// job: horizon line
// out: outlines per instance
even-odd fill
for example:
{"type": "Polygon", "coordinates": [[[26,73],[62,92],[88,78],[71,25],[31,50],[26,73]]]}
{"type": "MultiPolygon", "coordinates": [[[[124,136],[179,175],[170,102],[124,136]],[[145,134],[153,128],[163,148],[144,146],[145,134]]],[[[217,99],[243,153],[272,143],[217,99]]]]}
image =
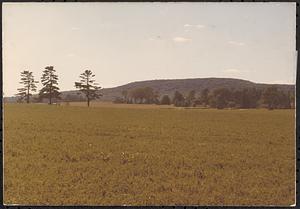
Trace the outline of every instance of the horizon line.
{"type": "MultiPolygon", "coordinates": [[[[127,85],[133,83],[143,82],[150,81],[159,81],[176,80],[185,80],[202,79],[229,79],[246,81],[250,82],[254,84],[259,84],[276,85],[296,85],[296,83],[273,83],[259,82],[255,82],[253,81],[240,78],[224,77],[197,77],[195,78],[162,78],[158,79],[142,80],[133,81],[123,84],[111,87],[103,88],[101,86],[101,90],[106,89],[110,89],[119,87],[127,85]]],[[[70,90],[60,90],[60,92],[76,91],[80,91],[76,89],[72,89],[70,90]]],[[[12,97],[16,97],[15,93],[14,95],[8,96],[3,96],[3,98],[12,97]]]]}

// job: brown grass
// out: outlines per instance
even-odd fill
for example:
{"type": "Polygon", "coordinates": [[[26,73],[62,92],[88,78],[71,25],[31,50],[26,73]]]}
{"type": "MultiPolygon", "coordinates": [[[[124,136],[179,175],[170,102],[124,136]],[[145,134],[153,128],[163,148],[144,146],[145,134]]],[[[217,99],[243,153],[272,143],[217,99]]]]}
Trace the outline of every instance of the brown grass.
{"type": "Polygon", "coordinates": [[[4,198],[5,204],[56,205],[225,205],[292,205],[295,201],[295,159],[294,110],[233,110],[169,109],[136,107],[124,108],[104,106],[92,108],[69,106],[29,105],[23,104],[6,104],[4,108],[4,198]]]}
{"type": "MultiPolygon", "coordinates": [[[[93,101],[90,103],[90,107],[97,107],[114,108],[118,108],[143,109],[153,109],[172,108],[176,108],[172,105],[164,105],[146,104],[125,104],[121,103],[119,104],[110,102],[98,101],[93,101]]],[[[73,106],[86,107],[88,103],[84,102],[64,102],[60,104],[63,106],[73,106]]]]}

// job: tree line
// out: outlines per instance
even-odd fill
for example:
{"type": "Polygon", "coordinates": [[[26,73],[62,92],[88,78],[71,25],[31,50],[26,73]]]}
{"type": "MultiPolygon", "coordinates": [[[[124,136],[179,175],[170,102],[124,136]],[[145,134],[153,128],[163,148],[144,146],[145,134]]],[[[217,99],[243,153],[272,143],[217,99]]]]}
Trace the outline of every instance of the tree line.
{"type": "MultiPolygon", "coordinates": [[[[61,100],[58,84],[58,76],[53,66],[47,66],[43,72],[42,76],[40,81],[43,87],[39,91],[37,101],[42,101],[43,99],[47,99],[49,104],[53,104],[53,100],[61,100]]],[[[102,88],[96,83],[94,77],[96,76],[90,70],[86,70],[81,74],[79,76],[80,80],[74,83],[76,88],[85,95],[85,99],[88,107],[90,105],[90,101],[98,98],[102,96],[98,91],[102,88]]],[[[18,98],[18,102],[24,102],[29,103],[33,92],[37,92],[37,88],[36,84],[39,82],[34,79],[33,72],[27,71],[29,70],[25,70],[21,72],[21,81],[19,82],[23,87],[16,89],[19,91],[16,95],[18,98]]]]}
{"type": "MultiPolygon", "coordinates": [[[[122,97],[118,97],[113,101],[116,103],[139,104],[173,105],[179,107],[193,107],[198,106],[222,109],[227,108],[252,108],[265,107],[269,109],[275,109],[294,108],[295,92],[293,91],[285,91],[280,90],[274,85],[264,89],[250,88],[236,89],[230,88],[204,89],[200,92],[196,92],[195,90],[190,91],[185,95],[176,90],[171,99],[168,95],[160,96],[159,92],[154,90],[150,87],[145,87],[122,91],[122,97]]],[[[95,80],[95,76],[90,70],[86,70],[79,75],[79,81],[74,82],[74,87],[80,91],[84,96],[74,95],[67,95],[65,99],[67,101],[86,101],[88,106],[90,106],[90,101],[101,97],[102,95],[99,90],[102,89],[95,80]]],[[[43,71],[42,76],[40,81],[43,87],[39,91],[36,101],[40,102],[45,99],[47,99],[49,104],[53,104],[53,101],[61,100],[58,84],[58,76],[53,66],[47,66],[43,71]]],[[[38,81],[34,80],[33,72],[26,70],[21,73],[21,79],[20,83],[22,87],[17,89],[18,91],[17,97],[19,102],[24,102],[29,103],[32,96],[32,93],[37,91],[37,85],[38,81]]]]}
{"type": "Polygon", "coordinates": [[[285,92],[279,89],[275,86],[271,86],[265,89],[249,88],[240,89],[226,88],[218,88],[213,90],[205,89],[197,93],[194,89],[185,95],[176,90],[171,99],[168,94],[161,97],[158,92],[149,87],[137,88],[130,90],[124,90],[122,93],[122,97],[117,97],[114,102],[116,103],[141,104],[147,104],[172,105],[179,107],[193,107],[198,106],[222,109],[227,108],[239,108],[243,109],[265,107],[269,109],[283,109],[294,108],[294,103],[295,97],[294,92],[285,92]]]}

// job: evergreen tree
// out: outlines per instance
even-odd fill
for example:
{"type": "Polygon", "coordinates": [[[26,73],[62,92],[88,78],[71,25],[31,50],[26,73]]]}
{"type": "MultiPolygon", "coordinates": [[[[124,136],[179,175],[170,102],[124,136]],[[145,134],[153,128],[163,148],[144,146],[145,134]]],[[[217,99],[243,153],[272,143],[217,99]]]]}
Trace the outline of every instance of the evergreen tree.
{"type": "Polygon", "coordinates": [[[171,101],[168,95],[164,95],[161,100],[160,104],[163,105],[170,105],[171,103],[171,101]]]}
{"type": "Polygon", "coordinates": [[[49,104],[52,104],[54,98],[55,99],[60,99],[60,97],[59,88],[57,87],[58,83],[58,76],[54,73],[56,72],[53,66],[47,66],[43,72],[43,74],[41,78],[41,82],[44,87],[40,90],[39,95],[40,99],[46,98],[49,99],[49,104]]]}
{"type": "Polygon", "coordinates": [[[290,94],[289,95],[291,104],[290,103],[291,108],[295,108],[295,93],[296,92],[292,91],[288,93],[290,94]]]}
{"type": "Polygon", "coordinates": [[[200,98],[200,102],[205,106],[207,106],[209,103],[209,90],[206,88],[202,90],[200,98]]]}
{"type": "Polygon", "coordinates": [[[185,104],[185,99],[183,95],[178,91],[177,90],[174,94],[173,100],[173,104],[176,106],[184,106],[185,104]]]}
{"type": "Polygon", "coordinates": [[[195,98],[196,100],[195,95],[196,94],[195,90],[191,90],[188,95],[186,99],[187,106],[194,106],[195,98]]]}
{"type": "Polygon", "coordinates": [[[125,103],[128,103],[128,91],[127,90],[123,90],[122,93],[123,99],[125,103]]]}
{"type": "Polygon", "coordinates": [[[267,88],[263,94],[263,98],[264,104],[266,104],[268,107],[268,109],[272,109],[271,110],[278,107],[279,103],[280,103],[279,92],[276,86],[272,86],[268,88],[267,88]]]}
{"type": "Polygon", "coordinates": [[[220,89],[215,89],[213,93],[214,99],[214,104],[216,108],[221,109],[228,107],[228,104],[231,99],[231,94],[230,90],[229,90],[226,88],[218,88],[220,89]]]}
{"type": "Polygon", "coordinates": [[[95,83],[95,81],[93,78],[96,76],[90,70],[86,70],[79,76],[81,80],[79,82],[75,82],[75,87],[85,94],[88,108],[90,105],[90,101],[99,98],[103,95],[99,93],[99,90],[102,88],[98,86],[100,84],[95,83]]]}
{"type": "Polygon", "coordinates": [[[23,101],[25,98],[28,104],[30,101],[30,96],[32,96],[31,92],[35,92],[37,87],[36,88],[36,83],[38,83],[38,82],[34,80],[34,77],[32,72],[28,71],[24,70],[26,71],[21,72],[21,80],[19,83],[23,85],[23,87],[17,89],[19,93],[15,95],[19,96],[19,101],[23,101]]]}

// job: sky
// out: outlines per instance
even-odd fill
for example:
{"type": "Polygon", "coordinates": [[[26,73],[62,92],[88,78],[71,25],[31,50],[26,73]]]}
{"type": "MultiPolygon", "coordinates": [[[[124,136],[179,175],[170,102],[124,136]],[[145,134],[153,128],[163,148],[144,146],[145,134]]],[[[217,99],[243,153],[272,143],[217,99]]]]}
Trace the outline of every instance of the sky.
{"type": "MultiPolygon", "coordinates": [[[[135,81],[162,79],[174,79],[215,77],[238,78],[261,83],[268,83],[295,84],[296,66],[296,3],[182,3],[118,3],[3,3],[2,24],[3,38],[2,42],[3,50],[3,80],[4,96],[14,96],[20,86],[20,72],[26,70],[32,71],[36,80],[40,81],[42,72],[46,66],[53,65],[59,77],[59,84],[60,90],[75,90],[74,82],[79,80],[79,76],[84,70],[88,69],[94,72],[96,81],[103,88],[109,88],[135,81]]],[[[40,83],[37,88],[42,88],[40,83]]]]}

